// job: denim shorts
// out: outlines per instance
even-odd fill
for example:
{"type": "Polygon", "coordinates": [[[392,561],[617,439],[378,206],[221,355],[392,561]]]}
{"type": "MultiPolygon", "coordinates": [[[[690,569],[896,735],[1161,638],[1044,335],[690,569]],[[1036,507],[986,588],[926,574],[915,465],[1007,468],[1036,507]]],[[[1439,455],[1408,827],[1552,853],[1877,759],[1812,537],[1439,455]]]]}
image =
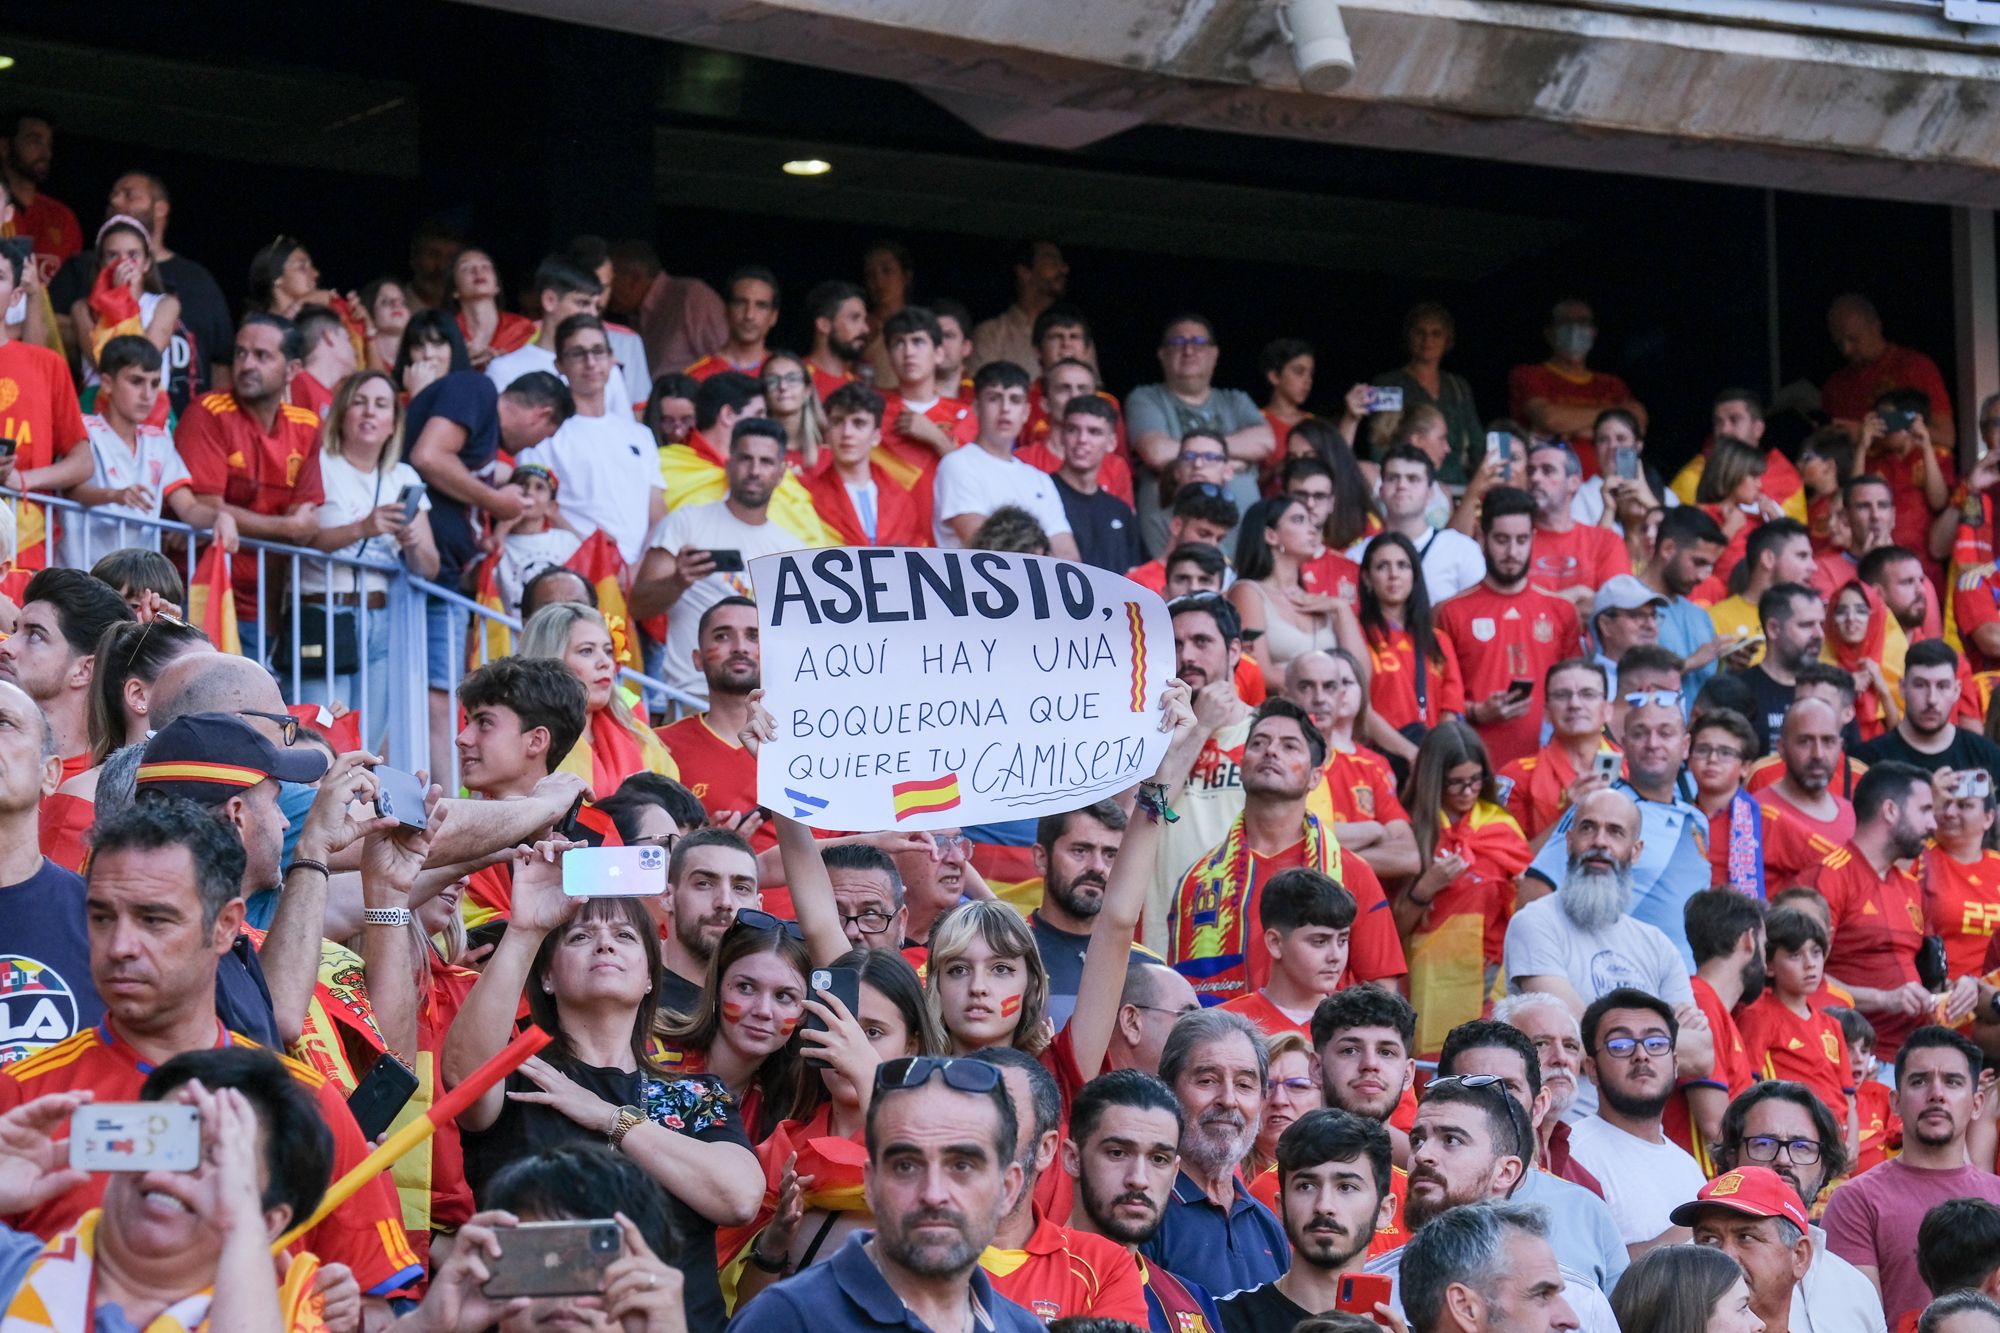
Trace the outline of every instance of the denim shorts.
{"type": "Polygon", "coordinates": [[[452,691],[465,672],[468,613],[462,609],[434,599],[426,609],[427,628],[428,683],[432,689],[452,691]]]}

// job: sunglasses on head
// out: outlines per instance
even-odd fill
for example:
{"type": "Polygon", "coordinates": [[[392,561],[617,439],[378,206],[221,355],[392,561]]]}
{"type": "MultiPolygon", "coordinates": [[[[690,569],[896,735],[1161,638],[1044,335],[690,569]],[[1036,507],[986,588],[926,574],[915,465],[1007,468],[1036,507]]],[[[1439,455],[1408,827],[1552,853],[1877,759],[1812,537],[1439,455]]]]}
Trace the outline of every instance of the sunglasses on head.
{"type": "Polygon", "coordinates": [[[916,1056],[889,1060],[878,1065],[874,1085],[877,1092],[912,1090],[924,1086],[935,1076],[941,1075],[946,1086],[957,1091],[978,1095],[991,1095],[1000,1086],[1001,1072],[997,1066],[976,1060],[948,1057],[916,1056]]]}
{"type": "Polygon", "coordinates": [[[1434,1090],[1442,1087],[1455,1086],[1478,1092],[1488,1092],[1497,1096],[1518,1136],[1523,1136],[1527,1114],[1499,1076],[1481,1074],[1446,1076],[1432,1079],[1426,1084],[1424,1096],[1427,1100],[1434,1090]]]}
{"type": "Polygon", "coordinates": [[[739,927],[752,931],[780,930],[795,940],[804,941],[803,928],[795,921],[783,919],[759,909],[743,908],[738,910],[730,928],[734,930],[739,927]]]}

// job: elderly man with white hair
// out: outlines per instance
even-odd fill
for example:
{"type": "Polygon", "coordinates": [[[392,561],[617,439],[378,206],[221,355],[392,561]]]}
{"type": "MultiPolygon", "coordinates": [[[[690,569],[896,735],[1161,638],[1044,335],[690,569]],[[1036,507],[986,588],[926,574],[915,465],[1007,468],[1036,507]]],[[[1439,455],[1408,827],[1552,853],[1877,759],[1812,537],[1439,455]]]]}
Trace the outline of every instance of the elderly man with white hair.
{"type": "MultiPolygon", "coordinates": [[[[1508,993],[1545,992],[1560,998],[1579,1019],[1590,1002],[1620,987],[1632,987],[1656,995],[1673,1007],[1684,1036],[1677,1060],[1679,1077],[1706,1077],[1714,1058],[1706,1023],[1695,1006],[1688,973],[1673,942],[1660,929],[1633,916],[1633,866],[1642,851],[1640,810],[1635,800],[1617,789],[1589,793],[1569,814],[1565,836],[1567,868],[1563,883],[1554,893],[1525,904],[1509,922],[1502,954],[1508,993]]],[[[1596,1089],[1584,1082],[1566,1119],[1572,1123],[1596,1113],[1596,1089]]]]}
{"type": "Polygon", "coordinates": [[[1549,1095],[1549,1111],[1538,1127],[1537,1165],[1544,1170],[1604,1197],[1603,1185],[1571,1155],[1569,1144],[1570,1127],[1566,1119],[1583,1084],[1581,1070],[1584,1053],[1578,1016],[1562,998],[1544,991],[1528,991],[1503,997],[1494,1007],[1493,1018],[1514,1028],[1527,1037],[1538,1055],[1542,1085],[1549,1095]]]}

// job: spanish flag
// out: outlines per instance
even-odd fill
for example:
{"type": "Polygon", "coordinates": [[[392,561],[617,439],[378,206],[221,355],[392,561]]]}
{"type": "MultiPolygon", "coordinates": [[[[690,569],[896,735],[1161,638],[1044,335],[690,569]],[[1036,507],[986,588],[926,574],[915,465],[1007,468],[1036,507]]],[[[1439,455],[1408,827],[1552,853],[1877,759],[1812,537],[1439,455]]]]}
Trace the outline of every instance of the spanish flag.
{"type": "Polygon", "coordinates": [[[597,606],[611,631],[620,664],[635,671],[644,670],[637,636],[629,633],[629,616],[623,583],[626,567],[615,541],[599,528],[563,563],[591,585],[597,597],[597,606]]]}
{"type": "Polygon", "coordinates": [[[914,815],[938,812],[957,807],[961,801],[957,774],[953,772],[928,781],[915,781],[895,784],[892,788],[892,798],[896,819],[899,821],[914,815]]]}
{"type": "Polygon", "coordinates": [[[188,621],[200,628],[219,652],[240,654],[242,650],[239,636],[229,557],[219,543],[212,542],[197,562],[194,581],[188,589],[188,621]]]}

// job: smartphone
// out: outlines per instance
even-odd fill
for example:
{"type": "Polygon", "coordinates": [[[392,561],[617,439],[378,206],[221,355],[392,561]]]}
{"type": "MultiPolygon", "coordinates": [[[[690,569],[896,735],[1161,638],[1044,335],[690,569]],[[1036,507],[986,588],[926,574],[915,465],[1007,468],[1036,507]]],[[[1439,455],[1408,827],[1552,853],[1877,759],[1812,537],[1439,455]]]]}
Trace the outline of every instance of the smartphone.
{"type": "Polygon", "coordinates": [[[1975,797],[1985,798],[1991,795],[1993,788],[1991,774],[1983,769],[1958,773],[1953,790],[1957,798],[1975,797]]]}
{"type": "Polygon", "coordinates": [[[1510,681],[1508,692],[1509,697],[1515,699],[1525,699],[1531,697],[1533,690],[1533,682],[1526,678],[1515,678],[1510,681]]]}
{"type": "Polygon", "coordinates": [[[475,950],[482,947],[497,945],[506,932],[508,924],[505,918],[490,921],[467,931],[467,950],[475,950]]]}
{"type": "Polygon", "coordinates": [[[1503,431],[1489,431],[1486,435],[1486,454],[1500,457],[1497,475],[1502,482],[1512,481],[1513,464],[1512,460],[1513,446],[1513,438],[1510,433],[1503,431]]]}
{"type": "Polygon", "coordinates": [[[601,1291],[605,1270],[621,1256],[621,1231],[615,1219],[532,1222],[495,1230],[502,1249],[499,1258],[487,1260],[491,1274],[481,1291],[490,1298],[591,1295],[601,1291]]]}
{"type": "Polygon", "coordinates": [[[1891,434],[1906,430],[1911,426],[1915,419],[1915,413],[1901,409],[1889,409],[1879,413],[1886,433],[1891,434]]]}
{"type": "Polygon", "coordinates": [[[1334,1309],[1373,1318],[1375,1314],[1375,1306],[1390,1302],[1393,1285],[1393,1278],[1386,1274],[1373,1274],[1363,1273],[1344,1277],[1339,1281],[1334,1309]]]}
{"type": "MultiPolygon", "coordinates": [[[[813,969],[810,978],[812,998],[823,1000],[823,996],[830,995],[838,998],[850,1014],[858,1014],[859,1002],[860,972],[853,968],[813,969]]],[[[826,1023],[808,1010],[804,1018],[803,1027],[807,1030],[826,1030],[826,1023]]],[[[826,1061],[807,1055],[807,1062],[823,1066],[826,1061]]]]}
{"type": "Polygon", "coordinates": [[[195,1106],[169,1102],[97,1103],[80,1107],[70,1116],[69,1167],[94,1172],[192,1171],[200,1164],[200,1114],[195,1106]]]}
{"type": "Polygon", "coordinates": [[[1731,654],[1762,647],[1766,641],[1762,634],[1751,634],[1741,637],[1734,649],[1730,650],[1731,654]]]}
{"type": "Polygon", "coordinates": [[[1371,386],[1367,389],[1366,410],[1371,413],[1378,412],[1399,412],[1403,410],[1404,402],[1404,390],[1398,386],[1371,386]]]}
{"type": "Polygon", "coordinates": [[[1614,782],[1619,778],[1623,763],[1622,754],[1608,749],[1600,749],[1595,754],[1592,768],[1593,774],[1606,780],[1614,782]]]}
{"type": "Polygon", "coordinates": [[[655,846],[591,847],[573,848],[562,855],[563,891],[568,897],[586,897],[658,896],[665,893],[667,858],[665,849],[655,846]]]}
{"type": "Polygon", "coordinates": [[[425,806],[426,785],[414,775],[385,765],[377,765],[371,770],[378,781],[378,794],[375,800],[376,813],[381,817],[395,819],[402,828],[421,829],[428,827],[425,806]]]}
{"type": "Polygon", "coordinates": [[[1615,469],[1617,478],[1627,480],[1636,480],[1639,476],[1639,455],[1635,446],[1618,446],[1614,453],[1615,469]]]}
{"type": "Polygon", "coordinates": [[[738,549],[719,549],[708,552],[712,559],[716,572],[731,573],[740,573],[745,571],[746,567],[742,552],[738,549]]]}
{"type": "Polygon", "coordinates": [[[372,1140],[384,1132],[418,1089],[418,1079],[415,1073],[392,1054],[383,1052],[356,1088],[347,1103],[365,1139],[372,1140]]]}
{"type": "Polygon", "coordinates": [[[17,443],[15,439],[9,438],[0,438],[0,466],[12,464],[17,451],[17,443]]]}
{"type": "Polygon", "coordinates": [[[399,498],[403,511],[403,519],[406,524],[414,520],[418,513],[425,493],[424,485],[412,484],[404,487],[399,498]]]}

